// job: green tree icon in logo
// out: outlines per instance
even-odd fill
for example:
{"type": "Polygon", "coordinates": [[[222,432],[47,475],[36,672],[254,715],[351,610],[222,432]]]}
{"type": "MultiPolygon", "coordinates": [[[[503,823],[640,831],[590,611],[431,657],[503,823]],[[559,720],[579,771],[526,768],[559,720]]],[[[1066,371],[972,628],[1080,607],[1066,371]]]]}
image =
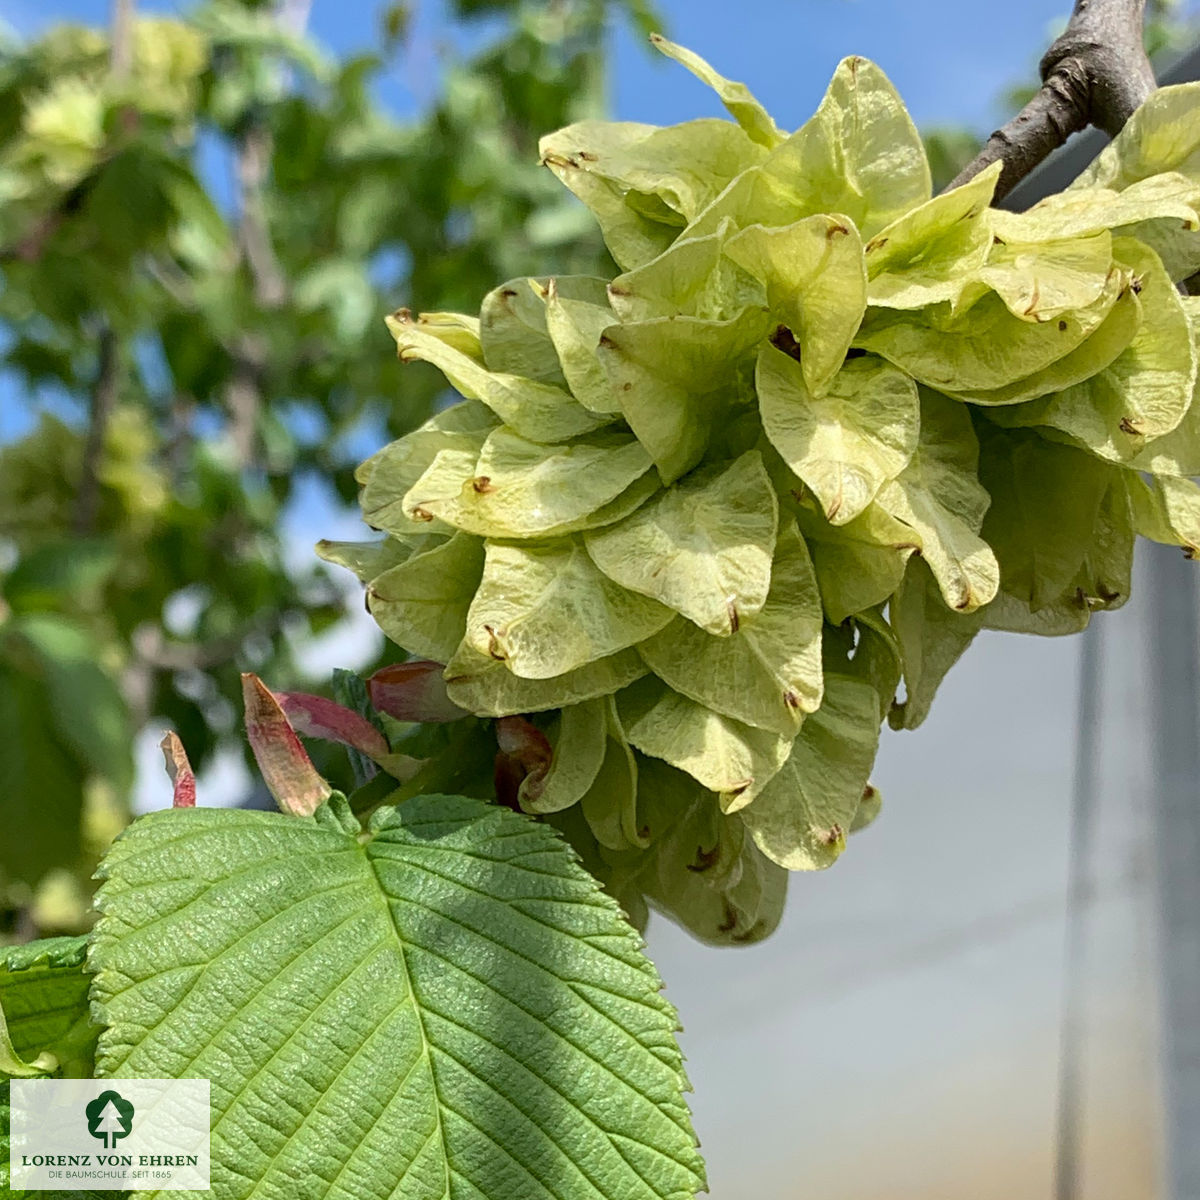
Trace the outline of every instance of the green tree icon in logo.
{"type": "Polygon", "coordinates": [[[132,1103],[113,1090],[106,1090],[86,1106],[85,1111],[91,1136],[103,1140],[106,1149],[113,1149],[118,1139],[128,1136],[131,1131],[135,1109],[132,1103]]]}

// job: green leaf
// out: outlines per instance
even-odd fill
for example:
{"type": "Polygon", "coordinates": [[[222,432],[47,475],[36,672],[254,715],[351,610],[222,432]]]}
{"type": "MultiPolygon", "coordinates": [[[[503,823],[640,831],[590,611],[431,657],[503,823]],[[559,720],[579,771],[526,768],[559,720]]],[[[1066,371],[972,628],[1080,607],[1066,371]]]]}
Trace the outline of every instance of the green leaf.
{"type": "Polygon", "coordinates": [[[367,603],[369,610],[387,637],[413,654],[440,662],[448,662],[465,634],[470,604],[483,573],[484,553],[482,540],[469,534],[459,533],[447,541],[414,556],[374,578],[367,588],[367,603]]]}
{"type": "Polygon", "coordinates": [[[101,607],[101,591],[109,582],[119,563],[118,547],[106,540],[74,537],[69,539],[50,540],[22,554],[3,580],[3,596],[12,610],[19,613],[50,609],[64,612],[77,611],[81,607],[101,607]]]}
{"type": "Polygon", "coordinates": [[[726,423],[732,407],[739,398],[739,373],[750,350],[766,335],[770,318],[762,311],[748,310],[742,316],[726,322],[707,321],[684,316],[656,319],[609,328],[601,342],[601,357],[631,429],[653,458],[665,485],[673,483],[701,460],[712,438],[726,423]]]}
{"type": "Polygon", "coordinates": [[[605,575],[626,589],[657,600],[713,634],[722,635],[763,608],[769,587],[778,513],[776,496],[757,452],[747,452],[732,463],[709,466],[693,472],[622,521],[584,535],[588,552],[605,575]]]}
{"type": "Polygon", "coordinates": [[[90,1077],[98,1029],[90,1019],[88,997],[90,978],[83,970],[88,938],[84,936],[52,938],[0,949],[0,1075],[40,1075],[49,1073],[69,1077],[90,1077]],[[41,1068],[21,1070],[5,1057],[41,1063],[41,1068]]]}
{"type": "Polygon", "coordinates": [[[798,132],[773,151],[764,169],[795,192],[799,215],[822,213],[845,213],[867,238],[931,197],[931,179],[922,141],[897,92],[881,70],[866,59],[851,56],[840,63],[816,113],[798,132]]]}
{"type": "Polygon", "coordinates": [[[990,498],[976,477],[978,446],[966,407],[931,391],[921,393],[921,423],[919,445],[913,459],[897,479],[885,485],[877,497],[880,507],[911,528],[920,539],[920,550],[938,582],[948,605],[960,612],[970,612],[994,598],[999,584],[999,569],[990,547],[978,536],[990,498]]]}
{"type": "Polygon", "coordinates": [[[884,484],[901,474],[916,451],[920,411],[916,385],[908,376],[874,356],[849,360],[833,378],[825,395],[814,395],[799,362],[772,346],[764,346],[759,354],[756,381],[764,430],[793,473],[817,495],[828,521],[841,526],[863,514],[884,484]]]}
{"type": "Polygon", "coordinates": [[[913,729],[918,727],[928,715],[937,689],[948,672],[970,645],[982,625],[982,615],[955,612],[946,605],[927,565],[913,558],[889,607],[890,623],[901,648],[906,701],[892,706],[887,718],[893,728],[913,729]]]}
{"type": "Polygon", "coordinates": [[[671,610],[651,599],[631,593],[611,581],[593,564],[580,538],[565,538],[543,543],[517,544],[487,541],[483,577],[468,611],[466,641],[479,654],[503,663],[514,674],[527,679],[550,679],[611,655],[660,631],[673,617],[671,610]]]}
{"type": "Polygon", "coordinates": [[[752,141],[771,149],[784,140],[784,136],[768,113],[749,91],[745,84],[729,80],[719,74],[700,56],[667,40],[659,34],[651,34],[650,41],[661,53],[681,64],[715,91],[723,104],[752,141]]]}
{"type": "Polygon", "coordinates": [[[821,655],[822,613],[815,579],[806,546],[793,526],[784,526],[779,532],[769,595],[761,611],[724,636],[715,637],[681,618],[637,648],[653,672],[681,694],[714,711],[755,727],[792,737],[806,713],[815,710],[822,700],[821,655]]]}
{"type": "Polygon", "coordinates": [[[862,802],[877,749],[879,730],[879,697],[873,688],[863,681],[833,674],[826,677],[825,695],[820,708],[806,718],[786,763],[764,790],[740,815],[761,851],[787,870],[813,870],[828,867],[839,857],[862,802]]]}
{"type": "Polygon", "coordinates": [[[90,1078],[93,1073],[95,1047],[100,1028],[91,1021],[88,993],[91,977],[85,971],[87,936],[48,938],[23,945],[0,948],[0,1194],[31,1200],[119,1200],[128,1193],[100,1192],[15,1192],[9,1188],[9,1084],[5,1075],[27,1077],[48,1074],[70,1078],[90,1078]],[[9,1056],[23,1060],[14,1071],[9,1056]],[[23,1065],[29,1061],[38,1065],[31,1071],[23,1065]]]}
{"type": "Polygon", "coordinates": [[[780,768],[790,751],[790,738],[767,730],[753,728],[714,712],[671,689],[652,676],[635,683],[618,695],[618,710],[630,744],[644,754],[664,760],[693,777],[706,789],[720,794],[725,811],[732,811],[752,801],[780,768]]]}
{"type": "Polygon", "coordinates": [[[759,225],[749,226],[728,241],[725,253],[766,286],[767,302],[772,314],[785,324],[799,347],[801,364],[808,389],[817,396],[824,392],[842,364],[865,313],[867,280],[861,240],[851,221],[838,215],[817,215],[782,228],[769,229],[759,225]]]}
{"type": "Polygon", "coordinates": [[[996,162],[965,184],[935,197],[897,218],[869,241],[865,248],[869,304],[900,309],[912,309],[945,302],[955,303],[978,269],[983,268],[992,244],[989,207],[1003,165],[996,162]]]}
{"type": "Polygon", "coordinates": [[[427,361],[440,369],[450,384],[465,398],[482,401],[507,425],[521,435],[544,442],[561,442],[593,430],[604,424],[605,420],[583,408],[566,390],[508,373],[490,371],[481,362],[415,325],[388,317],[389,328],[396,340],[401,361],[427,361]]]}
{"type": "Polygon", "coordinates": [[[648,669],[635,649],[628,649],[551,679],[527,679],[516,676],[507,667],[488,656],[480,654],[464,641],[446,667],[447,696],[461,707],[480,716],[501,716],[536,712],[560,708],[612,694],[646,674],[648,669]]]}
{"type": "Polygon", "coordinates": [[[101,1077],[205,1076],[213,1081],[213,1188],[231,1200],[262,1190],[293,1194],[299,1177],[323,1196],[400,1195],[418,1198],[546,1196],[685,1198],[704,1186],[682,1090],[686,1083],[672,1034],[677,1022],[635,934],[554,833],[535,821],[462,797],[424,796],[378,811],[362,834],[342,804],[309,819],[229,810],[169,810],[141,819],[117,841],[106,859],[92,962],[96,1011],[105,1025],[96,1066],[101,1077]],[[195,903],[201,896],[211,919],[197,923],[195,903]]]}
{"type": "Polygon", "coordinates": [[[35,886],[51,868],[75,865],[81,851],[81,826],[86,768],[56,734],[54,711],[46,688],[11,651],[12,639],[0,638],[0,728],[4,729],[5,751],[0,757],[0,826],[5,832],[0,841],[0,878],[35,886]]]}
{"type": "Polygon", "coordinates": [[[15,636],[33,656],[52,712],[52,724],[62,742],[71,748],[88,772],[105,778],[119,795],[124,795],[133,781],[132,734],[129,710],[116,680],[102,668],[102,648],[89,632],[71,620],[49,614],[30,613],[15,620],[7,627],[10,637],[15,636]]]}

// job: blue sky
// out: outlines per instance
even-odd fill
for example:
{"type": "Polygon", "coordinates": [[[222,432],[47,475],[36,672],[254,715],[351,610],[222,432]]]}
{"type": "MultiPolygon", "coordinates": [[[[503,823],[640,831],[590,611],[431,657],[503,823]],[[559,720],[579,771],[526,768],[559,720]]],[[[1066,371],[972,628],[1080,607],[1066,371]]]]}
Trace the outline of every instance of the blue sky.
{"type": "MultiPolygon", "coordinates": [[[[852,53],[874,58],[892,76],[919,123],[953,121],[983,128],[996,119],[995,96],[1009,81],[1031,74],[1051,29],[1071,9],[1066,0],[1008,0],[1001,6],[977,0],[806,0],[658,0],[668,35],[711,59],[724,74],[747,81],[784,126],[796,126],[811,112],[839,58],[852,53]]],[[[650,54],[637,35],[626,29],[615,36],[612,99],[617,117],[666,123],[717,110],[704,89],[678,69],[650,54]]],[[[413,111],[437,89],[439,52],[451,41],[442,0],[417,0],[411,47],[382,85],[385,101],[399,112],[413,111]]],[[[377,45],[376,5],[368,0],[314,0],[309,29],[337,54],[377,45]]],[[[33,34],[58,19],[102,23],[107,20],[108,0],[0,0],[0,17],[23,34],[33,34]]],[[[142,0],[141,11],[179,9],[178,4],[142,0]]]]}

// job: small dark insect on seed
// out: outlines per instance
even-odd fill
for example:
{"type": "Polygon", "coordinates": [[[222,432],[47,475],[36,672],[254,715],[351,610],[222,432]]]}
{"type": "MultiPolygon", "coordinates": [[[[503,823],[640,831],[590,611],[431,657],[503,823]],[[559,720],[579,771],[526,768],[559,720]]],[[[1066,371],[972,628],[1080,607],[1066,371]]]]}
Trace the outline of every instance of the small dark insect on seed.
{"type": "Polygon", "coordinates": [[[1058,327],[1059,331],[1066,331],[1068,328],[1068,322],[1064,319],[1060,319],[1058,323],[1058,327]]]}

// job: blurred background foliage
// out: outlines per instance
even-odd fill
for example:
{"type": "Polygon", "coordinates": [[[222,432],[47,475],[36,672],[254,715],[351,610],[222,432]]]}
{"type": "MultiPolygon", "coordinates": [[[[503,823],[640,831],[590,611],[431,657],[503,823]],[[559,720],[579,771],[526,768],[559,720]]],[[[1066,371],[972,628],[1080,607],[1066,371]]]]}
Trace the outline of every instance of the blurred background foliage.
{"type": "MultiPolygon", "coordinates": [[[[372,83],[405,43],[412,13],[403,2],[379,9],[377,52],[337,61],[306,35],[306,0],[205,0],[179,18],[138,15],[132,0],[114,0],[109,28],[58,25],[34,42],[0,40],[0,404],[19,404],[28,419],[0,453],[0,941],[75,928],[82,922],[97,854],[129,817],[138,731],[174,727],[201,771],[222,744],[240,740],[240,671],[257,671],[275,688],[324,690],[302,670],[300,649],[343,618],[348,597],[312,555],[289,555],[282,520],[312,481],[350,502],[353,467],[381,444],[418,424],[439,401],[440,375],[419,363],[399,374],[382,315],[398,306],[473,311],[494,284],[521,274],[613,272],[586,212],[536,162],[540,134],[605,110],[605,51],[614,22],[648,32],[662,24],[647,0],[452,0],[457,26],[477,30],[475,54],[440,62],[438,99],[421,116],[402,122],[380,106],[372,83]]],[[[928,132],[935,177],[947,181],[979,148],[975,133],[942,127],[928,132]]],[[[1174,0],[1152,0],[1149,46],[1161,60],[1188,35],[1174,0]]],[[[314,746],[317,764],[344,787],[346,766],[314,746]]],[[[1024,103],[1026,84],[1004,97],[1005,111],[1024,103]]]]}
{"type": "Polygon", "coordinates": [[[456,0],[457,21],[486,17],[499,33],[470,60],[443,63],[439,101],[419,119],[403,124],[377,106],[371,81],[406,38],[407,8],[395,3],[379,13],[379,53],[335,61],[304,35],[306,5],[207,0],[180,19],[138,16],[130,0],[117,0],[108,30],[59,25],[33,44],[0,44],[0,368],[38,414],[36,426],[0,452],[0,890],[0,936],[69,927],[78,921],[94,856],[128,817],[135,733],[150,722],[177,729],[198,769],[238,727],[241,670],[255,670],[281,689],[307,687],[295,648],[340,618],[346,598],[317,562],[289,563],[279,521],[296,490],[315,475],[350,500],[353,468],[374,446],[427,416],[441,387],[437,373],[419,366],[399,375],[382,315],[413,296],[423,309],[474,308],[497,280],[545,271],[608,273],[609,259],[583,211],[536,160],[540,133],[603,110],[605,31],[612,19],[651,25],[653,15],[636,0],[456,0]]]}

